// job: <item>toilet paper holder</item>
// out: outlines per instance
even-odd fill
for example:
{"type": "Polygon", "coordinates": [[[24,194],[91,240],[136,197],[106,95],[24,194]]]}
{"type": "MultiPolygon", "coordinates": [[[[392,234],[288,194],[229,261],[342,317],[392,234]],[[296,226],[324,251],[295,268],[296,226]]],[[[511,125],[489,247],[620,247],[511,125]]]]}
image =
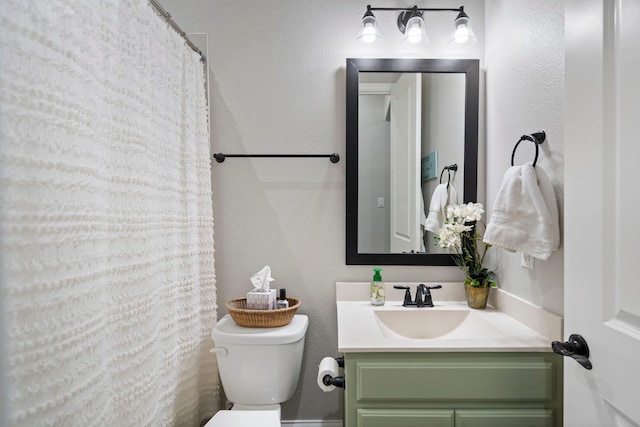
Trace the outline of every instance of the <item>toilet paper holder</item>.
{"type": "Polygon", "coordinates": [[[328,386],[332,385],[339,388],[345,388],[345,381],[344,376],[331,377],[330,375],[325,375],[323,379],[323,385],[328,386]]]}
{"type": "MultiPolygon", "coordinates": [[[[325,386],[329,386],[332,385],[336,387],[343,388],[344,390],[346,383],[345,385],[345,380],[344,376],[338,376],[334,377],[328,374],[323,377],[322,381],[325,386]]],[[[340,368],[344,368],[344,357],[337,357],[333,359],[335,359],[337,363],[340,368]]]]}

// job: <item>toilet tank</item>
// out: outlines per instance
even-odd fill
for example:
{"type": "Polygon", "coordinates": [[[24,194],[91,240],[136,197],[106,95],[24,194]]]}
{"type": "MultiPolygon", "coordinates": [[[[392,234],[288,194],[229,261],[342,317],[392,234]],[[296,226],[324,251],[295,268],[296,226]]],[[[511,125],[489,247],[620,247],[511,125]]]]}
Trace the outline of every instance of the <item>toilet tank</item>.
{"type": "Polygon", "coordinates": [[[250,328],[238,326],[228,314],[217,322],[212,332],[221,380],[227,398],[234,404],[251,405],[265,405],[282,403],[291,398],[297,386],[301,367],[305,335],[308,325],[308,316],[296,314],[288,325],[276,328],[250,328]]]}

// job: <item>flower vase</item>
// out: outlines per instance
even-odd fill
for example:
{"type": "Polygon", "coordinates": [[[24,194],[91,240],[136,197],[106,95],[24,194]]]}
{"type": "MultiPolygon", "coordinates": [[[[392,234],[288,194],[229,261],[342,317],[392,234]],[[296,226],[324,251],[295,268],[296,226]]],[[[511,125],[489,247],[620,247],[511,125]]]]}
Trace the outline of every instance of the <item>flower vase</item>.
{"type": "Polygon", "coordinates": [[[469,307],[475,309],[486,309],[488,297],[491,289],[491,287],[474,287],[469,284],[465,283],[465,289],[467,301],[469,307]]]}

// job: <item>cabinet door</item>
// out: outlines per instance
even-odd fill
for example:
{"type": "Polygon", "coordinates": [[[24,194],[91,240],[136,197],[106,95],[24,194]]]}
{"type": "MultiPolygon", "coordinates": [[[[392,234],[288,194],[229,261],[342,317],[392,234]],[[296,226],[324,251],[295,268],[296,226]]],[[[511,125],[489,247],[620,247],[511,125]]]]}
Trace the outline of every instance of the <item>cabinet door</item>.
{"type": "MultiPolygon", "coordinates": [[[[347,357],[347,375],[352,384],[345,393],[355,399],[356,403],[371,403],[383,401],[396,402],[446,400],[454,402],[465,401],[485,402],[548,401],[557,396],[557,382],[562,380],[557,364],[554,365],[553,360],[561,357],[552,353],[526,354],[502,353],[460,353],[394,354],[372,354],[359,356],[352,364],[347,357]]],[[[445,406],[452,409],[453,404],[445,406]]]]}
{"type": "Polygon", "coordinates": [[[405,409],[401,410],[383,409],[358,409],[357,414],[357,427],[454,427],[454,410],[431,410],[405,409]]]}
{"type": "Polygon", "coordinates": [[[455,427],[512,427],[516,426],[521,427],[554,427],[554,418],[551,410],[543,409],[484,409],[480,410],[455,410],[455,427]]]}

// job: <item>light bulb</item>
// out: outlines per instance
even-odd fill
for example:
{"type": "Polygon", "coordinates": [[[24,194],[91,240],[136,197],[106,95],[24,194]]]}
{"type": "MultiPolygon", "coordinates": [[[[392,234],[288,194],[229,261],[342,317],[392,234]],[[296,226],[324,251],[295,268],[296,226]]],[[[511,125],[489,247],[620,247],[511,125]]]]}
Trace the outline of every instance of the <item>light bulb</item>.
{"type": "Polygon", "coordinates": [[[465,43],[469,41],[470,33],[470,32],[466,25],[458,25],[454,33],[454,41],[457,43],[465,43]]]}
{"type": "Polygon", "coordinates": [[[377,32],[375,26],[370,23],[367,23],[363,25],[363,27],[362,32],[360,37],[363,42],[367,43],[371,43],[375,41],[377,37],[377,32]]]}
{"type": "Polygon", "coordinates": [[[406,37],[408,42],[413,43],[421,42],[422,36],[419,25],[413,25],[409,26],[407,30],[406,31],[407,33],[406,37]]]}

